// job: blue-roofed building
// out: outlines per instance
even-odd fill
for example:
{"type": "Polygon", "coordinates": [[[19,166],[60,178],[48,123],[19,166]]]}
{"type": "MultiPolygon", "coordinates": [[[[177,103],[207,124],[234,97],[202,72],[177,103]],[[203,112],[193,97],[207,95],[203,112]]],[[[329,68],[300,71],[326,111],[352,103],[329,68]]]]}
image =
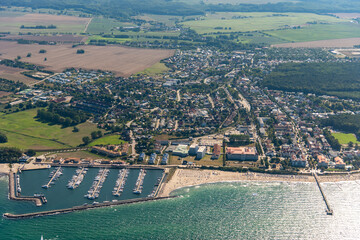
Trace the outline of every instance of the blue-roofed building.
{"type": "Polygon", "coordinates": [[[165,153],[162,158],[161,163],[161,165],[167,165],[168,164],[169,154],[165,153]]]}
{"type": "Polygon", "coordinates": [[[152,153],[150,156],[150,158],[148,162],[148,164],[155,164],[155,162],[157,155],[156,153],[152,153]]]}
{"type": "Polygon", "coordinates": [[[139,157],[138,160],[139,162],[143,162],[145,159],[145,154],[146,153],[142,152],[139,157]]]}

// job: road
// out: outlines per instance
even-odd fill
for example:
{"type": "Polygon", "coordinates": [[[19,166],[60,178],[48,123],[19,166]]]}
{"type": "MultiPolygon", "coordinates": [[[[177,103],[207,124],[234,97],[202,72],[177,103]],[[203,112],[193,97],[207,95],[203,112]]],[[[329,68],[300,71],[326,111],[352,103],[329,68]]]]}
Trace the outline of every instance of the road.
{"type": "Polygon", "coordinates": [[[131,129],[129,134],[130,136],[131,142],[130,146],[131,144],[132,151],[131,155],[134,156],[136,155],[136,153],[135,149],[136,143],[132,130],[131,129]]]}
{"type": "Polygon", "coordinates": [[[177,94],[176,101],[179,102],[181,101],[180,90],[177,90],[177,94]]]}
{"type": "Polygon", "coordinates": [[[45,78],[44,79],[31,84],[29,84],[29,86],[33,86],[42,82],[45,81],[50,78],[58,75],[59,74],[61,73],[56,73],[52,75],[45,78]]]}
{"type": "Polygon", "coordinates": [[[215,105],[211,96],[209,95],[211,94],[207,94],[208,99],[213,109],[214,107],[215,109],[215,105]]]}

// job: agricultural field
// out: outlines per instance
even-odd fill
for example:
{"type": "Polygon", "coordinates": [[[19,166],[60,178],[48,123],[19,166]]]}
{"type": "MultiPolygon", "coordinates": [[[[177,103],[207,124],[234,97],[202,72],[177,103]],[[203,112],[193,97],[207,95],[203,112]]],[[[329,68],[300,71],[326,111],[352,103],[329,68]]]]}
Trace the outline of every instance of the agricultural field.
{"type": "Polygon", "coordinates": [[[351,48],[355,45],[359,45],[360,43],[360,38],[346,38],[344,39],[333,39],[327,40],[311,41],[301,42],[289,43],[275,44],[271,46],[274,47],[279,47],[290,48],[288,47],[295,48],[339,48],[343,47],[347,48],[351,48]]]}
{"type": "Polygon", "coordinates": [[[82,143],[82,138],[85,136],[89,136],[92,131],[97,131],[98,129],[96,125],[88,122],[77,125],[79,132],[72,132],[73,127],[63,128],[59,125],[52,125],[38,121],[34,118],[37,113],[37,109],[28,110],[19,112],[5,115],[5,114],[0,115],[0,131],[5,133],[8,138],[8,143],[0,144],[0,146],[10,146],[17,147],[21,149],[33,149],[37,150],[42,149],[57,149],[77,146],[82,143]]]}
{"type": "Polygon", "coordinates": [[[14,12],[10,11],[0,11],[0,32],[20,33],[18,32],[27,33],[29,32],[34,33],[82,33],[85,29],[87,24],[90,20],[90,18],[82,18],[73,16],[57,15],[44,14],[32,13],[14,12]],[[57,27],[53,29],[28,29],[26,28],[22,29],[21,26],[32,27],[39,25],[44,25],[45,24],[46,26],[53,25],[57,27]]]}
{"type": "Polygon", "coordinates": [[[10,34],[12,35],[7,35],[3,37],[0,37],[0,40],[20,40],[20,39],[24,40],[33,41],[44,41],[48,42],[65,43],[77,43],[84,42],[87,38],[86,36],[72,35],[68,34],[60,35],[18,35],[10,34]]]}
{"type": "Polygon", "coordinates": [[[360,144],[360,143],[357,139],[355,135],[350,133],[349,134],[337,132],[333,132],[332,135],[338,140],[340,144],[345,145],[349,143],[349,142],[353,142],[355,144],[360,144]]]}
{"type": "Polygon", "coordinates": [[[60,72],[67,68],[73,67],[87,69],[100,69],[106,71],[111,71],[120,76],[129,76],[135,73],[142,71],[147,68],[152,66],[161,60],[169,57],[174,54],[174,50],[150,49],[144,49],[115,46],[95,46],[87,45],[76,48],[73,48],[71,44],[58,45],[16,44],[18,43],[4,41],[0,41],[0,59],[15,59],[18,55],[23,59],[21,60],[34,64],[44,66],[46,70],[60,72]],[[85,54],[76,54],[77,49],[81,49],[85,50],[85,54]],[[46,50],[46,53],[39,53],[41,49],[46,50]],[[31,57],[27,58],[26,55],[31,52],[31,57]]]}
{"type": "Polygon", "coordinates": [[[206,16],[194,21],[187,21],[182,23],[185,27],[189,27],[196,31],[200,34],[218,32],[228,33],[233,32],[247,32],[271,30],[282,29],[295,26],[304,26],[311,22],[317,21],[317,22],[333,24],[334,23],[344,23],[349,22],[349,20],[341,19],[331,16],[320,15],[309,13],[280,13],[266,12],[262,13],[258,12],[252,12],[248,13],[244,12],[239,12],[231,13],[225,12],[221,13],[207,14],[206,16]]]}
{"type": "Polygon", "coordinates": [[[119,135],[111,135],[109,136],[105,136],[101,138],[95,140],[90,143],[89,146],[104,145],[117,145],[127,142],[123,140],[121,140],[119,135]]]}
{"type": "Polygon", "coordinates": [[[291,42],[297,42],[314,41],[331,39],[360,38],[360,25],[353,23],[334,23],[332,24],[314,24],[303,27],[299,29],[289,29],[269,31],[265,31],[265,33],[278,38],[291,42]]]}
{"type": "Polygon", "coordinates": [[[26,76],[20,73],[25,71],[27,71],[26,70],[18,68],[8,67],[9,66],[0,65],[0,78],[5,78],[3,79],[11,80],[16,82],[18,81],[28,85],[37,82],[37,80],[26,76]]]}
{"type": "Polygon", "coordinates": [[[129,23],[125,22],[121,22],[114,19],[108,18],[94,17],[91,21],[88,26],[86,30],[86,32],[91,34],[110,33],[114,32],[115,34],[116,32],[120,33],[119,28],[122,27],[132,27],[136,25],[129,23]]]}

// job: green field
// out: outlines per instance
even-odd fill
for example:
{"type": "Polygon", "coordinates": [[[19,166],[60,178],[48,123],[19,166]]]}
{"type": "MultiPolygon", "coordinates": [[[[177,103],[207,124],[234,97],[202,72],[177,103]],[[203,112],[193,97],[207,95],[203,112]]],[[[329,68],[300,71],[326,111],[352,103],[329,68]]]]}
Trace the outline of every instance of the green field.
{"type": "Polygon", "coordinates": [[[167,71],[169,68],[163,63],[159,63],[161,62],[157,63],[150,67],[146,69],[141,72],[137,73],[139,74],[150,75],[148,76],[160,74],[167,71]]]}
{"type": "Polygon", "coordinates": [[[355,143],[360,144],[359,140],[358,142],[356,136],[353,134],[348,134],[336,132],[337,133],[332,133],[333,136],[338,140],[340,144],[348,144],[349,142],[353,142],[355,145],[355,143]]]}
{"type": "Polygon", "coordinates": [[[305,27],[298,29],[289,29],[269,31],[264,32],[270,35],[287,41],[294,42],[313,41],[331,39],[351,38],[360,37],[360,27],[358,24],[350,23],[335,23],[331,24],[321,24],[309,25],[305,27]]]}
{"type": "Polygon", "coordinates": [[[127,141],[121,140],[119,135],[111,135],[109,136],[105,136],[101,138],[95,140],[89,144],[89,146],[102,145],[118,145],[126,142],[127,141]]]}
{"type": "Polygon", "coordinates": [[[5,133],[8,138],[8,143],[0,144],[0,146],[10,146],[17,147],[21,149],[49,149],[73,147],[77,146],[82,143],[82,138],[85,136],[89,136],[91,132],[97,130],[96,125],[88,122],[78,125],[79,132],[74,133],[72,127],[64,128],[58,125],[51,125],[37,121],[34,117],[37,115],[37,108],[25,111],[4,115],[0,115],[0,131],[5,133]]]}
{"type": "Polygon", "coordinates": [[[308,13],[283,13],[281,14],[269,12],[262,13],[258,12],[242,13],[236,12],[238,13],[223,13],[207,14],[207,16],[195,21],[187,21],[182,23],[185,27],[189,27],[196,31],[200,34],[216,32],[221,32],[225,33],[234,32],[248,32],[281,29],[288,27],[305,25],[309,22],[335,23],[344,22],[349,22],[349,20],[339,19],[335,17],[308,13]],[[214,29],[217,27],[220,27],[224,29],[214,29]]]}
{"type": "Polygon", "coordinates": [[[114,19],[109,18],[105,18],[95,17],[97,18],[93,18],[87,29],[87,33],[95,34],[106,33],[117,32],[121,32],[116,28],[133,26],[135,25],[130,23],[125,22],[121,22],[114,19]]]}

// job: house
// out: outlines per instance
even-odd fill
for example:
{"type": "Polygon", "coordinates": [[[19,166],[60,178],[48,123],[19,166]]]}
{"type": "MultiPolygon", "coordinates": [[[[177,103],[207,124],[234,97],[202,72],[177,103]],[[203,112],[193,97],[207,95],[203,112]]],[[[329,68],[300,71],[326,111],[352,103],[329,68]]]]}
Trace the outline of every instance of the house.
{"type": "Polygon", "coordinates": [[[291,157],[291,166],[294,167],[303,167],[303,168],[307,166],[308,162],[305,156],[302,155],[302,156],[298,158],[294,153],[291,157]]]}
{"type": "Polygon", "coordinates": [[[221,151],[221,146],[219,144],[215,144],[213,150],[213,154],[211,158],[212,159],[218,159],[220,157],[221,151]]]}
{"type": "Polygon", "coordinates": [[[167,165],[168,164],[169,154],[165,153],[162,158],[161,163],[161,165],[167,165]]]}
{"type": "Polygon", "coordinates": [[[226,151],[227,160],[248,161],[257,161],[258,159],[258,155],[255,147],[228,147],[227,146],[226,151]]]}
{"type": "Polygon", "coordinates": [[[145,154],[143,151],[139,156],[138,160],[139,162],[143,162],[145,159],[145,154]]]}
{"type": "Polygon", "coordinates": [[[157,155],[156,153],[152,153],[150,156],[148,163],[149,164],[155,164],[155,162],[157,155]]]}
{"type": "Polygon", "coordinates": [[[323,155],[317,155],[318,165],[318,167],[322,168],[321,167],[327,168],[329,163],[329,160],[323,155]]]}
{"type": "Polygon", "coordinates": [[[335,164],[335,168],[340,169],[345,169],[345,164],[342,158],[338,157],[335,157],[334,160],[335,164]]]}

